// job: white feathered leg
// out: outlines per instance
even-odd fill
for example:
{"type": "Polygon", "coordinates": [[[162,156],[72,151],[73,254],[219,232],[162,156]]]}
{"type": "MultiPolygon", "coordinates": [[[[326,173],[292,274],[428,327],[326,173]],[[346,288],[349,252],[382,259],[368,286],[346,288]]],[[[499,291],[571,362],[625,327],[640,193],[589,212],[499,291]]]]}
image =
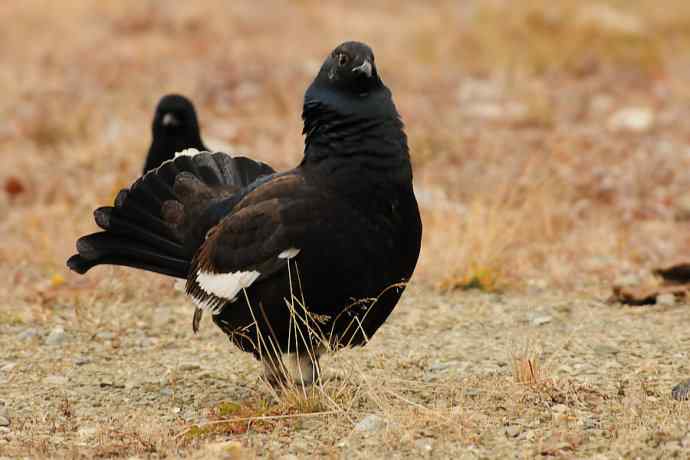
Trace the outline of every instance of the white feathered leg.
{"type": "Polygon", "coordinates": [[[311,385],[319,379],[320,369],[318,362],[318,355],[305,352],[283,354],[279,363],[274,363],[275,359],[267,358],[263,360],[265,378],[272,386],[276,387],[285,386],[288,382],[291,384],[305,386],[311,385]]]}

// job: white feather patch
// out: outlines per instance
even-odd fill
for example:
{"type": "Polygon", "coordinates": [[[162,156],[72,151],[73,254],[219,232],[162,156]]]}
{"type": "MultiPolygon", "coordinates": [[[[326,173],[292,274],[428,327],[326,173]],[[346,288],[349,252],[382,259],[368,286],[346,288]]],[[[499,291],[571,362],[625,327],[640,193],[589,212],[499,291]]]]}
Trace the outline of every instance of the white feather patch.
{"type": "Polygon", "coordinates": [[[297,248],[288,248],[280,253],[277,258],[284,259],[290,259],[298,255],[301,249],[297,248]]]}
{"type": "Polygon", "coordinates": [[[180,156],[188,156],[192,157],[200,153],[202,153],[197,149],[193,148],[189,148],[175,153],[175,158],[179,157],[180,156]]]}
{"type": "Polygon", "coordinates": [[[196,280],[202,290],[212,295],[232,301],[242,289],[248,288],[261,274],[257,271],[239,271],[231,273],[216,273],[202,272],[200,269],[197,273],[196,280]]]}
{"type": "Polygon", "coordinates": [[[210,312],[212,315],[216,315],[221,312],[222,308],[225,304],[223,303],[212,303],[215,298],[211,297],[206,299],[200,299],[192,296],[191,299],[195,306],[202,310],[210,312]]]}

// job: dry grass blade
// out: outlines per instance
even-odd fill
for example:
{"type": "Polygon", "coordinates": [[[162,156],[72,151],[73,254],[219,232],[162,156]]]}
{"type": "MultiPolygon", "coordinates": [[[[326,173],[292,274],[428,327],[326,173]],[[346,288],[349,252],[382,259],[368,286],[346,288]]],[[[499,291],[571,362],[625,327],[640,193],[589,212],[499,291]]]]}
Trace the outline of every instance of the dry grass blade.
{"type": "Polygon", "coordinates": [[[543,378],[538,360],[534,358],[514,357],[512,363],[513,375],[516,382],[522,384],[535,385],[541,382],[543,378]]]}
{"type": "Polygon", "coordinates": [[[528,340],[520,351],[513,353],[511,361],[512,371],[514,381],[519,384],[523,384],[533,386],[544,383],[547,379],[546,372],[538,355],[528,340]]]}

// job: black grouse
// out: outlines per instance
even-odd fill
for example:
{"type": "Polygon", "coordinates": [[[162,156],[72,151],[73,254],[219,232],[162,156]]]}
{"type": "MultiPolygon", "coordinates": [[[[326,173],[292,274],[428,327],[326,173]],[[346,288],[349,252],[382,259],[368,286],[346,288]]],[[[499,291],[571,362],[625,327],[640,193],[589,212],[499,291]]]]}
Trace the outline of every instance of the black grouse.
{"type": "Polygon", "coordinates": [[[208,150],[201,140],[200,130],[195,109],[191,101],[182,95],[170,94],[161,98],[157,106],[152,124],[152,141],[147,156],[143,173],[156,168],[165,161],[173,158],[175,153],[188,148],[193,148],[202,151],[208,150]]]}
{"type": "Polygon", "coordinates": [[[69,259],[68,266],[81,274],[98,264],[125,265],[186,279],[186,290],[198,308],[210,311],[214,322],[244,351],[250,352],[263,362],[267,379],[276,385],[290,380],[307,385],[319,377],[318,356],[323,350],[365,344],[389,316],[414,270],[420,250],[422,227],[412,183],[412,173],[406,136],[390,92],[379,77],[371,49],[361,42],[342,43],[328,56],[305,95],[303,112],[305,144],[303,161],[293,170],[260,177],[270,169],[265,165],[219,153],[182,154],[145,175],[119,194],[113,206],[95,210],[95,221],[104,231],[82,237],[77,242],[78,254],[69,259]]]}

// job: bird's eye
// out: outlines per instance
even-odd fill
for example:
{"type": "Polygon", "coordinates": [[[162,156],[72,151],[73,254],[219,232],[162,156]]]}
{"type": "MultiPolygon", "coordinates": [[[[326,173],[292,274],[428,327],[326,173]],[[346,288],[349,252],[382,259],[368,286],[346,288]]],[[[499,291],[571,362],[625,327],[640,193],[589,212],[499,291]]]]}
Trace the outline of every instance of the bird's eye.
{"type": "Polygon", "coordinates": [[[347,64],[349,61],[349,56],[346,54],[341,52],[337,54],[336,58],[339,65],[339,66],[343,66],[347,64]]]}

